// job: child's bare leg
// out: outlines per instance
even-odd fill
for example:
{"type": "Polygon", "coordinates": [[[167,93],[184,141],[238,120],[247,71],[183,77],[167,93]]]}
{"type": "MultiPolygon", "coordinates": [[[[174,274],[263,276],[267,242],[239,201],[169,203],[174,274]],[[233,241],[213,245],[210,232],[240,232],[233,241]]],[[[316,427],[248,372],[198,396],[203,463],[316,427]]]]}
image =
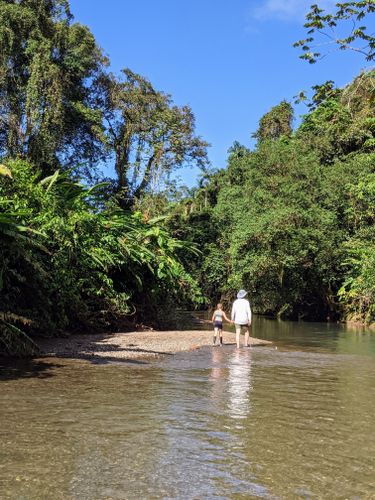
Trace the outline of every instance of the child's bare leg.
{"type": "Polygon", "coordinates": [[[216,341],[218,333],[218,329],[216,326],[214,329],[213,344],[214,345],[216,345],[216,341]]]}
{"type": "Polygon", "coordinates": [[[221,328],[218,333],[219,333],[219,341],[221,347],[223,344],[223,332],[221,328]]]}

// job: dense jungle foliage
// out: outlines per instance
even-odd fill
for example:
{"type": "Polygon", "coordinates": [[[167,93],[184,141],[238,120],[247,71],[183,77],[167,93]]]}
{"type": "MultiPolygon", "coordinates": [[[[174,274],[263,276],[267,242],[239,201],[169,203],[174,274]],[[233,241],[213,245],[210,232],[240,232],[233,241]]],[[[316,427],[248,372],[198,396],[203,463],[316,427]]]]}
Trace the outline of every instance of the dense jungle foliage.
{"type": "Polygon", "coordinates": [[[0,5],[0,256],[0,350],[10,353],[31,352],[35,346],[32,339],[36,335],[55,335],[66,331],[133,327],[142,322],[159,326],[173,305],[202,302],[199,286],[185,270],[178,256],[178,251],[197,253],[197,249],[171,236],[163,217],[151,218],[137,210],[135,202],[153,191],[157,183],[167,178],[171,169],[191,161],[203,166],[206,162],[206,143],[194,134],[194,116],[189,107],[175,107],[170,96],[154,89],[150,81],[126,68],[119,79],[107,71],[108,62],[88,28],[73,21],[67,0],[36,0],[2,1],[0,5]],[[100,162],[114,162],[117,178],[98,183],[99,174],[95,167],[100,162]]]}
{"type": "Polygon", "coordinates": [[[204,293],[213,300],[232,298],[233,289],[244,288],[249,290],[254,309],[259,313],[292,319],[327,320],[349,319],[369,323],[375,321],[375,138],[375,72],[360,74],[347,88],[333,90],[331,85],[317,86],[309,106],[310,110],[296,130],[292,130],[293,108],[284,101],[261,118],[258,131],[254,134],[258,143],[253,151],[237,143],[230,149],[227,169],[213,174],[185,203],[185,210],[176,211],[171,225],[180,238],[198,244],[203,252],[192,261],[190,257],[185,258],[187,266],[202,285],[204,293]]]}
{"type": "MultiPolygon", "coordinates": [[[[227,169],[218,172],[207,169],[207,143],[195,134],[195,118],[189,106],[175,106],[171,96],[155,89],[147,79],[126,68],[117,77],[108,71],[109,62],[88,28],[73,21],[68,0],[0,0],[0,351],[20,354],[33,352],[35,336],[96,329],[134,328],[139,323],[161,326],[176,307],[206,307],[218,300],[230,300],[238,287],[248,288],[255,312],[287,318],[318,320],[353,319],[370,323],[375,321],[375,163],[374,72],[365,72],[343,89],[336,89],[331,81],[316,86],[301,124],[293,130],[293,106],[285,100],[260,119],[253,151],[237,143],[230,149],[227,169]],[[192,191],[176,186],[170,177],[176,168],[190,163],[202,167],[201,185],[192,191]],[[112,164],[117,177],[105,180],[98,166],[112,164]]],[[[338,21],[349,13],[339,11],[333,21],[316,10],[309,14],[313,29],[338,21]]],[[[373,39],[364,31],[354,37],[368,41],[367,60],[373,59],[373,39]]],[[[367,2],[348,2],[360,5],[357,17],[369,12],[367,2]]],[[[345,49],[354,41],[347,39],[345,49]]]]}
{"type": "Polygon", "coordinates": [[[45,177],[33,166],[22,160],[8,161],[1,171],[3,177],[0,188],[1,280],[1,341],[8,352],[30,350],[30,335],[37,334],[50,335],[69,330],[125,327],[131,325],[131,318],[135,315],[133,323],[142,319],[158,324],[163,318],[162,312],[176,302],[182,303],[185,299],[199,302],[201,298],[198,286],[184,269],[177,256],[177,250],[194,251],[189,245],[172,237],[164,227],[162,218],[146,220],[140,212],[126,212],[114,201],[103,201],[103,184],[88,188],[69,178],[69,174],[57,172],[51,176],[45,177]]]}

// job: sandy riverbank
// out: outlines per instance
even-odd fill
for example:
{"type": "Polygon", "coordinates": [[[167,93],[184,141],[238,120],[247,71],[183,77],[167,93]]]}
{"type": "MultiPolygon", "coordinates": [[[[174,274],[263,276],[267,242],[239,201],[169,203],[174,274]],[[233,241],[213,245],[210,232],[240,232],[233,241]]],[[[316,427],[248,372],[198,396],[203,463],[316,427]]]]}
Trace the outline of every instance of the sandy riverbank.
{"type": "MultiPolygon", "coordinates": [[[[188,331],[153,331],[118,333],[102,335],[98,334],[92,335],[75,335],[68,338],[57,338],[40,341],[41,354],[45,356],[90,359],[96,358],[106,360],[120,361],[144,358],[149,358],[191,350],[205,346],[210,346],[212,342],[212,332],[207,330],[192,330],[188,331]]],[[[230,332],[224,332],[224,344],[235,345],[235,334],[230,332]]],[[[252,346],[262,346],[272,344],[271,342],[251,337],[250,342],[252,346]]],[[[243,335],[241,341],[243,342],[243,335]]]]}

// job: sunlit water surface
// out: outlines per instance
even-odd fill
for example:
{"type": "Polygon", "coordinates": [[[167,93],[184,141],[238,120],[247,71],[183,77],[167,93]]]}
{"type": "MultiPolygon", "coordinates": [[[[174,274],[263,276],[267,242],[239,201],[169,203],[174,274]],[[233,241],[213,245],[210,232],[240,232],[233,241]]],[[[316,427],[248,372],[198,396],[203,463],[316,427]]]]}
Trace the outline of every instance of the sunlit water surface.
{"type": "Polygon", "coordinates": [[[71,360],[46,360],[2,366],[0,388],[0,499],[152,499],[339,498],[375,498],[374,470],[375,444],[375,334],[322,324],[279,323],[257,318],[253,335],[274,341],[274,346],[235,350],[233,345],[203,349],[151,361],[128,364],[93,364],[71,360]]]}

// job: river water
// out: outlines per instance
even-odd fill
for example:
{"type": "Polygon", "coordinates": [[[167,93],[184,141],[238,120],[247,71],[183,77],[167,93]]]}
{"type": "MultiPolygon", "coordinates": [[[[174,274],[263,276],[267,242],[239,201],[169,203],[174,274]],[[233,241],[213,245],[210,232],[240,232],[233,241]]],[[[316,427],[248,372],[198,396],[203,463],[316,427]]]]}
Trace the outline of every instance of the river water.
{"type": "Polygon", "coordinates": [[[121,364],[99,364],[70,360],[45,359],[2,366],[0,378],[0,499],[163,499],[336,498],[364,499],[375,498],[374,466],[375,448],[375,334],[333,325],[277,322],[256,318],[253,335],[275,341],[273,346],[236,350],[233,345],[202,349],[156,360],[121,364]]]}

